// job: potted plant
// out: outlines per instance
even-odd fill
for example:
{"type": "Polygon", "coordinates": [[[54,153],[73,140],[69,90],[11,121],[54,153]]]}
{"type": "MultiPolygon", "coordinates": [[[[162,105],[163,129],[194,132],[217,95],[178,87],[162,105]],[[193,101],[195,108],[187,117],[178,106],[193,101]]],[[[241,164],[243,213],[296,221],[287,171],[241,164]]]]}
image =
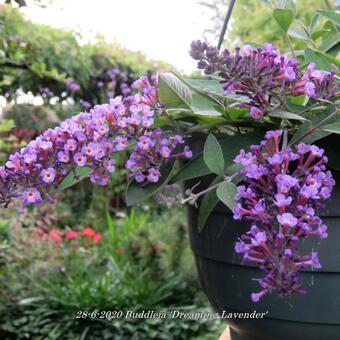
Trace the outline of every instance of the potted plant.
{"type": "MultiPolygon", "coordinates": [[[[128,151],[130,157],[125,165],[131,182],[126,193],[127,205],[132,205],[161,192],[168,184],[185,181],[185,195],[167,198],[168,202],[189,203],[190,241],[196,260],[202,287],[214,307],[232,326],[232,339],[338,339],[340,332],[338,231],[340,190],[335,181],[339,176],[339,152],[337,148],[340,120],[337,98],[338,93],[336,70],[340,62],[328,52],[338,41],[334,32],[340,26],[339,15],[333,11],[319,11],[317,17],[323,17],[332,29],[318,32],[330,47],[321,51],[307,47],[303,53],[282,54],[269,42],[259,49],[248,45],[233,52],[218,49],[200,41],[193,41],[190,54],[209,77],[187,78],[171,73],[160,74],[156,77],[143,77],[133,84],[138,92],[125,98],[118,97],[63,122],[57,128],[48,130],[17,153],[11,155],[5,165],[0,167],[0,202],[7,206],[15,199],[20,202],[20,209],[52,199],[51,188],[62,190],[87,177],[98,185],[106,185],[115,169],[115,154],[128,151]]],[[[273,15],[286,35],[295,15],[291,8],[276,8],[273,15]]],[[[319,30],[315,20],[304,32],[308,39],[319,30]]]]}

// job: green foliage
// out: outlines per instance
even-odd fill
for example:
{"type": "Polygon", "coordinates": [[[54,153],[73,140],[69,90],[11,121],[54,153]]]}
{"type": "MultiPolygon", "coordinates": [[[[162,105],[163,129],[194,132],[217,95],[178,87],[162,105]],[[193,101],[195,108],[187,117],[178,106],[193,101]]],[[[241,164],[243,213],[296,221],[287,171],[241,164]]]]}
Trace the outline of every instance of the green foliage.
{"type": "Polygon", "coordinates": [[[130,215],[118,220],[108,216],[109,231],[104,233],[101,243],[83,248],[77,246],[76,240],[67,241],[60,247],[56,247],[50,240],[33,237],[32,229],[13,228],[11,232],[10,241],[11,246],[2,253],[2,271],[0,300],[2,308],[0,315],[0,333],[2,338],[14,337],[18,339],[29,337],[36,339],[72,339],[84,337],[88,339],[103,339],[107,338],[128,339],[187,339],[217,331],[219,322],[206,319],[194,320],[158,319],[131,319],[75,318],[77,311],[138,311],[151,309],[161,312],[172,310],[194,312],[206,310],[194,276],[193,265],[187,244],[186,235],[181,222],[183,213],[156,215],[133,210],[130,215]]]}
{"type": "MultiPolygon", "coordinates": [[[[251,144],[255,144],[260,141],[263,135],[261,131],[244,134],[240,134],[232,136],[224,135],[219,137],[219,143],[221,147],[224,163],[223,169],[227,169],[233,164],[233,160],[238,153],[240,149],[245,148],[251,144]]],[[[171,180],[171,182],[182,181],[199,177],[207,175],[212,173],[212,170],[208,168],[205,162],[203,153],[201,153],[195,157],[195,158],[188,162],[180,169],[178,171],[171,180]]],[[[199,135],[199,137],[204,138],[204,135],[199,135]]]]}
{"type": "Polygon", "coordinates": [[[4,118],[11,119],[14,121],[15,127],[15,133],[19,138],[27,141],[33,137],[38,135],[45,130],[54,126],[58,122],[58,118],[56,113],[55,108],[37,105],[25,104],[13,104],[5,107],[3,114],[4,118]]]}
{"type": "MultiPolygon", "coordinates": [[[[249,149],[250,145],[258,143],[263,137],[261,130],[278,129],[287,129],[286,142],[288,134],[291,138],[290,144],[300,141],[311,143],[338,131],[339,112],[337,103],[333,104],[325,100],[315,100],[303,95],[296,97],[286,97],[280,107],[267,114],[261,122],[254,121],[250,116],[247,109],[239,108],[239,101],[246,102],[245,97],[225,94],[220,79],[215,76],[208,76],[204,78],[185,78],[177,75],[176,86],[172,86],[172,91],[167,93],[165,108],[179,127],[189,135],[198,132],[193,138],[192,144],[197,150],[195,158],[188,162],[176,173],[171,182],[187,180],[213,174],[224,177],[226,169],[236,176],[240,168],[231,169],[234,158],[241,149],[249,149]],[[208,101],[216,115],[203,117],[202,112],[209,112],[193,104],[208,101]],[[191,91],[192,104],[186,101],[185,105],[173,105],[181,97],[185,87],[186,98],[191,98],[187,90],[191,91]],[[208,135],[201,155],[197,146],[197,140],[203,140],[208,135]]],[[[296,5],[291,1],[282,1],[274,3],[266,1],[271,17],[274,21],[268,21],[268,25],[275,24],[286,43],[290,50],[287,54],[299,58],[302,72],[309,63],[315,63],[317,68],[330,71],[335,69],[340,63],[334,56],[339,45],[338,22],[338,15],[329,5],[326,10],[308,9],[302,16],[299,10],[302,3],[296,5]],[[294,52],[294,47],[303,48],[294,52]]],[[[202,229],[209,215],[220,200],[231,209],[235,203],[234,196],[236,188],[234,184],[228,181],[220,183],[221,179],[217,177],[205,190],[199,193],[191,193],[187,200],[192,203],[196,202],[197,198],[204,194],[203,198],[199,202],[198,229],[202,229]]],[[[253,7],[260,6],[258,2],[251,3],[240,1],[236,6],[243,6],[242,16],[249,27],[249,17],[243,13],[251,12],[250,16],[259,14],[253,7]]],[[[261,37],[265,35],[259,25],[254,32],[261,37]]],[[[275,39],[264,38],[263,42],[276,42],[275,39]]],[[[241,178],[235,178],[236,183],[241,178]]],[[[258,38],[254,46],[258,45],[258,38]]]]}
{"type": "Polygon", "coordinates": [[[186,109],[190,109],[192,102],[192,95],[190,89],[173,74],[171,73],[161,73],[158,78],[159,87],[158,85],[160,101],[167,107],[173,109],[179,109],[177,108],[186,109]]]}
{"type": "Polygon", "coordinates": [[[287,32],[290,26],[293,21],[294,17],[294,13],[292,9],[289,9],[275,8],[273,12],[273,16],[276,21],[277,21],[278,25],[282,28],[284,32],[287,32]]]}
{"type": "Polygon", "coordinates": [[[41,87],[48,87],[55,96],[61,97],[65,91],[65,79],[72,79],[81,85],[81,89],[72,95],[76,100],[83,99],[93,103],[98,103],[103,101],[102,89],[98,88],[97,83],[101,81],[110,81],[106,73],[110,69],[117,67],[121,72],[114,87],[110,89],[119,93],[119,85],[123,82],[130,83],[140,75],[150,71],[155,72],[158,68],[167,66],[163,63],[154,61],[150,63],[140,52],[131,52],[116,44],[108,44],[100,35],[94,43],[80,44],[81,36],[75,32],[51,27],[34,23],[24,19],[18,10],[8,5],[1,5],[0,10],[0,93],[12,97],[16,97],[16,89],[20,88],[25,92],[29,91],[39,95],[41,87]]]}
{"type": "Polygon", "coordinates": [[[58,187],[58,191],[62,191],[74,185],[90,175],[93,171],[94,170],[88,167],[79,167],[74,170],[74,172],[69,173],[63,180],[58,187]]]}
{"type": "MultiPolygon", "coordinates": [[[[200,203],[200,207],[198,215],[198,223],[197,227],[199,231],[202,231],[207,220],[209,216],[210,215],[217,204],[219,200],[218,195],[217,197],[216,189],[213,189],[206,193],[203,197],[200,203]]],[[[217,184],[221,181],[220,177],[216,177],[211,183],[209,187],[215,186],[217,184]]]]}
{"type": "Polygon", "coordinates": [[[340,122],[336,122],[338,123],[328,124],[323,126],[322,129],[324,131],[330,132],[333,133],[340,134],[340,122]]]}
{"type": "Polygon", "coordinates": [[[210,134],[209,134],[205,143],[203,153],[203,158],[205,163],[209,169],[209,170],[218,175],[223,176],[224,172],[224,165],[225,163],[221,147],[218,141],[214,135],[210,134]]]}
{"type": "Polygon", "coordinates": [[[234,198],[237,191],[236,185],[231,182],[225,181],[219,185],[216,192],[219,199],[221,200],[231,211],[236,203],[235,198],[234,198]]]}
{"type": "Polygon", "coordinates": [[[6,159],[8,154],[17,148],[21,145],[20,141],[13,135],[10,133],[13,131],[14,125],[14,121],[10,119],[5,119],[2,121],[0,121],[0,166],[6,159]]]}
{"type": "Polygon", "coordinates": [[[294,144],[302,141],[306,143],[312,143],[327,136],[332,133],[331,131],[323,130],[323,128],[326,124],[338,122],[340,119],[340,115],[336,114],[338,109],[333,105],[329,105],[328,107],[315,115],[311,120],[306,122],[299,126],[297,130],[290,141],[290,144],[294,144]]]}
{"type": "MultiPolygon", "coordinates": [[[[249,43],[255,46],[262,45],[266,42],[270,42],[274,44],[281,50],[286,50],[287,43],[281,29],[288,28],[293,12],[295,19],[288,32],[293,38],[292,43],[295,49],[299,50],[305,47],[304,39],[300,40],[301,36],[305,37],[310,35],[311,30],[314,32],[319,31],[318,36],[318,41],[326,38],[331,32],[335,32],[334,25],[330,25],[323,19],[324,25],[316,27],[314,22],[320,19],[315,16],[315,10],[318,9],[320,15],[331,12],[332,19],[336,19],[336,15],[329,7],[334,1],[315,0],[309,1],[300,0],[294,1],[277,1],[273,0],[265,1],[256,1],[238,0],[235,5],[232,15],[231,23],[229,26],[226,38],[226,47],[249,43]],[[273,15],[275,9],[277,18],[285,16],[287,20],[283,22],[283,27],[278,24],[273,15]],[[296,40],[296,35],[300,36],[296,40]],[[303,22],[304,26],[300,27],[303,22]]],[[[213,13],[211,23],[212,28],[206,29],[216,37],[219,35],[226,11],[226,2],[222,0],[215,0],[213,1],[201,1],[207,8],[209,13],[213,13]]]]}

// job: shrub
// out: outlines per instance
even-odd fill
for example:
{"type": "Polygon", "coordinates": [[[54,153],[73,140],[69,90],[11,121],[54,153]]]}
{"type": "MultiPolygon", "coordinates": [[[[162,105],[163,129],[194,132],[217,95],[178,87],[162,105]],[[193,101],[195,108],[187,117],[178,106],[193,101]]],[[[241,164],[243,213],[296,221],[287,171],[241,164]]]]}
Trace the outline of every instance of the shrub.
{"type": "MultiPolygon", "coordinates": [[[[19,339],[27,337],[38,339],[73,339],[77,338],[98,339],[139,339],[143,338],[166,339],[190,339],[198,335],[215,332],[219,326],[219,322],[208,319],[185,320],[181,319],[127,319],[75,318],[77,311],[111,311],[116,310],[129,311],[154,310],[160,312],[175,310],[196,312],[207,309],[194,277],[193,263],[185,254],[177,253],[177,260],[175,264],[170,256],[174,257],[178,240],[178,229],[183,230],[182,214],[172,215],[168,214],[156,215],[151,212],[133,211],[128,215],[116,221],[108,217],[110,228],[103,233],[100,241],[94,243],[93,234],[98,233],[94,228],[79,229],[77,234],[54,228],[46,232],[31,227],[25,228],[13,225],[9,235],[9,246],[2,254],[2,275],[0,302],[6,313],[0,313],[0,334],[4,339],[14,337],[19,339]],[[161,240],[156,242],[161,234],[161,240]]],[[[186,243],[186,234],[182,231],[182,237],[186,243]]]]}

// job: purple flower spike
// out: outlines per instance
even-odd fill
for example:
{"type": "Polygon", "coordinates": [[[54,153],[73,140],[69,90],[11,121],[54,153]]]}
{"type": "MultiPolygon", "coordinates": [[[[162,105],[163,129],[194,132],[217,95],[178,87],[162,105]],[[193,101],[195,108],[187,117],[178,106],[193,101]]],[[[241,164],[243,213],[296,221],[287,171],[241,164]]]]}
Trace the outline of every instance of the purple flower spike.
{"type": "Polygon", "coordinates": [[[308,255],[300,255],[298,251],[298,245],[301,240],[310,236],[316,236],[322,239],[327,238],[327,227],[316,213],[316,208],[322,207],[320,200],[328,199],[331,195],[333,187],[335,183],[330,172],[325,170],[327,159],[323,155],[323,150],[313,145],[300,144],[280,150],[282,130],[266,132],[265,140],[257,146],[253,146],[248,154],[243,149],[234,161],[244,166],[240,173],[244,175],[242,184],[238,186],[235,199],[239,201],[234,207],[234,220],[244,220],[252,223],[250,231],[240,237],[235,246],[236,253],[243,254],[243,260],[254,263],[264,272],[265,276],[257,280],[263,289],[262,291],[251,295],[252,301],[257,302],[267,294],[275,291],[282,297],[306,293],[299,282],[299,272],[306,268],[317,269],[321,267],[317,253],[313,251],[308,255]]]}
{"type": "Polygon", "coordinates": [[[329,100],[339,93],[339,87],[334,78],[335,72],[329,72],[321,70],[316,70],[315,64],[310,64],[304,74],[300,74],[298,61],[295,59],[290,59],[276,50],[272,44],[265,43],[263,49],[257,49],[247,44],[241,49],[237,47],[235,53],[225,50],[220,52],[217,48],[208,45],[207,43],[199,41],[193,41],[191,45],[190,55],[194,59],[198,61],[197,68],[203,70],[207,74],[218,73],[221,78],[222,87],[225,91],[226,95],[239,95],[249,99],[239,105],[249,109],[250,116],[256,120],[260,120],[277,106],[277,102],[274,97],[279,97],[283,102],[290,96],[296,96],[305,94],[312,98],[329,100]]]}
{"type": "MultiPolygon", "coordinates": [[[[157,84],[156,78],[144,76],[135,82],[135,88],[139,89],[138,93],[129,96],[112,98],[109,103],[95,106],[87,112],[83,112],[62,122],[56,129],[49,129],[18,152],[10,156],[4,166],[0,166],[0,203],[7,205],[16,198],[21,201],[21,212],[27,204],[40,204],[49,196],[48,192],[52,186],[56,188],[68,174],[75,171],[77,167],[91,167],[90,181],[99,185],[107,185],[110,180],[110,174],[115,172],[114,153],[125,151],[130,157],[126,164],[129,177],[143,184],[154,183],[158,182],[161,177],[160,169],[162,165],[172,159],[182,157],[190,158],[192,154],[189,148],[183,145],[184,141],[182,136],[176,135],[165,137],[161,128],[153,129],[153,116],[159,113],[162,106],[158,101],[157,84]]],[[[80,85],[68,80],[67,85],[71,91],[80,91],[80,85]]],[[[130,89],[124,83],[122,88],[127,96],[130,89]]],[[[116,77],[116,73],[112,69],[109,76],[116,77]]]]}

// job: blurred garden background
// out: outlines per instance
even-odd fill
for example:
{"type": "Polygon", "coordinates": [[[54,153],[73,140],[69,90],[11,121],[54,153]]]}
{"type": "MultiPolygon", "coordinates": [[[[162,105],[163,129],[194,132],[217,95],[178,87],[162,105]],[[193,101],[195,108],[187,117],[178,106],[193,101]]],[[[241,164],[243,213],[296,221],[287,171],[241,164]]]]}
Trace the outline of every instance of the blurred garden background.
{"type": "MultiPolygon", "coordinates": [[[[129,210],[125,207],[124,196],[127,180],[122,169],[114,173],[109,187],[103,188],[84,181],[59,194],[61,198],[18,215],[16,205],[0,210],[0,339],[217,339],[225,326],[219,320],[203,319],[189,320],[177,319],[122,319],[76,318],[76,311],[177,310],[198,312],[212,310],[200,289],[188,241],[185,209],[181,207],[169,208],[161,195],[129,210]]],[[[0,165],[4,163],[8,155],[62,120],[118,95],[127,96],[134,93],[132,82],[142,75],[172,70],[194,75],[195,65],[189,58],[188,52],[191,40],[204,37],[212,43],[217,42],[229,1],[218,0],[158,1],[119,1],[100,0],[96,2],[45,0],[0,1],[0,165]]],[[[270,0],[237,0],[225,40],[225,46],[232,47],[246,43],[256,46],[268,41],[275,43],[283,51],[288,50],[285,37],[271,15],[270,0]]],[[[331,0],[291,1],[301,22],[311,24],[316,9],[326,9],[339,4],[331,0]]],[[[316,44],[336,29],[327,21],[322,29],[312,38],[316,44]]],[[[297,50],[304,45],[299,28],[291,31],[291,42],[297,50]]],[[[337,56],[339,44],[325,46],[328,53],[337,56]]],[[[117,168],[126,161],[123,154],[118,161],[117,168]]],[[[179,188],[170,187],[169,192],[175,192],[179,188]]]]}

